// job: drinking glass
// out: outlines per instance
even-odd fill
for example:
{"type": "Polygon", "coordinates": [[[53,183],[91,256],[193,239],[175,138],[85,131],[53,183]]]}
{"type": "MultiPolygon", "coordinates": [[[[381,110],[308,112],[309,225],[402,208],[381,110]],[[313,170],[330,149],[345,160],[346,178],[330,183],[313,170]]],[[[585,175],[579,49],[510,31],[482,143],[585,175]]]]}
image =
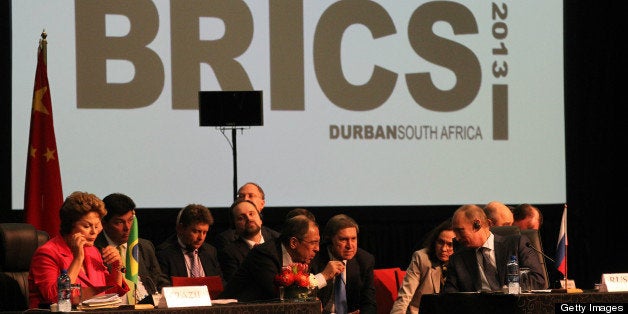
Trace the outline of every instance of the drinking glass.
{"type": "Polygon", "coordinates": [[[521,292],[523,293],[527,293],[531,292],[532,288],[530,274],[530,269],[527,267],[521,267],[520,270],[520,282],[521,292]]]}
{"type": "Polygon", "coordinates": [[[72,308],[76,309],[81,302],[82,300],[81,301],[82,296],[81,285],[77,283],[78,284],[71,284],[70,286],[71,294],[70,301],[71,299],[72,308]]]}
{"type": "Polygon", "coordinates": [[[152,294],[153,303],[156,308],[159,306],[160,301],[162,297],[162,296],[158,291],[152,294]]]}

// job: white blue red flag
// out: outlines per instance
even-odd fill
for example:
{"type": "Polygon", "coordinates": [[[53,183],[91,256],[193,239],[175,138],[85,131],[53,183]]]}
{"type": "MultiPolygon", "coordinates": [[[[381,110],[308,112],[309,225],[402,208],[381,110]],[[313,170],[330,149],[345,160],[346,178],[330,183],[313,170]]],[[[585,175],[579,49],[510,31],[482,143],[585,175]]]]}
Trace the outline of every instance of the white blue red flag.
{"type": "Polygon", "coordinates": [[[556,254],[555,260],[557,269],[564,275],[567,276],[567,248],[568,244],[567,233],[567,207],[565,204],[564,211],[562,217],[558,239],[556,254]]]}

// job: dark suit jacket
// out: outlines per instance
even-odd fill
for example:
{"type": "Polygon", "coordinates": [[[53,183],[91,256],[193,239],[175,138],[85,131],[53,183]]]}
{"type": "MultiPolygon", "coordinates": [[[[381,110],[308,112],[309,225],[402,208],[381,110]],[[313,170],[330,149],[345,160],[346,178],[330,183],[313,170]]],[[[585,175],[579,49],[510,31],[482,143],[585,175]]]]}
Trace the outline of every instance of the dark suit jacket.
{"type": "MultiPolygon", "coordinates": [[[[142,283],[149,294],[153,294],[157,291],[161,291],[162,287],[171,285],[169,277],[163,273],[156,257],[154,245],[148,240],[139,237],[138,242],[138,274],[141,279],[142,283]]],[[[101,232],[95,241],[95,246],[99,248],[105,247],[109,245],[103,232],[101,232]]]]}
{"type": "MultiPolygon", "coordinates": [[[[231,228],[216,235],[212,243],[213,246],[219,251],[225,247],[229,244],[237,240],[239,236],[235,233],[235,229],[231,228]]],[[[279,235],[279,232],[265,226],[261,226],[262,232],[266,242],[271,236],[276,239],[279,235]],[[268,234],[269,238],[266,238],[268,234]]]]}
{"type": "MultiPolygon", "coordinates": [[[[348,308],[348,312],[359,310],[361,314],[365,314],[376,313],[376,307],[375,290],[373,282],[374,256],[363,249],[359,248],[354,258],[347,261],[346,272],[346,291],[348,308]]],[[[330,260],[327,249],[322,246],[319,252],[310,264],[310,272],[316,274],[321,272],[330,260]]],[[[325,287],[319,290],[317,294],[324,308],[331,299],[333,294],[333,280],[330,280],[325,287]]]]}
{"type": "MultiPolygon", "coordinates": [[[[237,239],[230,242],[223,248],[218,250],[218,258],[225,280],[228,282],[235,273],[242,262],[251,249],[246,241],[239,237],[237,239]]],[[[262,228],[262,235],[264,239],[264,242],[272,241],[278,238],[280,234],[277,232],[269,228],[262,228]]]]}
{"type": "MultiPolygon", "coordinates": [[[[539,261],[537,253],[524,244],[529,241],[526,236],[518,235],[501,236],[494,233],[494,244],[496,264],[500,285],[506,285],[506,265],[511,255],[517,255],[520,267],[529,267],[531,280],[533,289],[543,289],[545,286],[544,276],[542,274],[543,269],[539,261]]],[[[481,284],[480,273],[476,255],[476,249],[464,247],[454,253],[449,259],[447,278],[445,283],[444,292],[472,292],[481,290],[481,284]]]]}
{"type": "MultiPolygon", "coordinates": [[[[168,276],[188,277],[188,275],[184,255],[178,242],[176,234],[171,236],[157,247],[156,256],[163,271],[168,276]]],[[[217,250],[211,245],[204,242],[198,250],[198,255],[202,266],[206,276],[222,276],[222,272],[217,257],[217,250]]]]}
{"type": "Polygon", "coordinates": [[[278,290],[274,283],[274,277],[281,271],[282,265],[282,256],[281,243],[278,241],[267,241],[260,245],[256,246],[249,252],[236,272],[228,282],[220,298],[227,298],[236,299],[243,302],[265,300],[278,299],[278,290]]]}

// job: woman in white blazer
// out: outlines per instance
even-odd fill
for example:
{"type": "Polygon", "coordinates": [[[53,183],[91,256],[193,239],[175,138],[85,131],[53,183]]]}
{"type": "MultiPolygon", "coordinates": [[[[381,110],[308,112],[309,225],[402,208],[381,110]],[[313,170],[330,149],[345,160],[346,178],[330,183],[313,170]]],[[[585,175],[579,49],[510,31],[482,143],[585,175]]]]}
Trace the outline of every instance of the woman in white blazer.
{"type": "Polygon", "coordinates": [[[427,294],[439,293],[446,276],[446,268],[449,260],[449,256],[453,254],[453,239],[455,235],[452,229],[451,219],[447,219],[430,232],[424,243],[423,248],[414,252],[395,301],[391,310],[390,314],[418,313],[420,300],[422,295],[427,294]]]}

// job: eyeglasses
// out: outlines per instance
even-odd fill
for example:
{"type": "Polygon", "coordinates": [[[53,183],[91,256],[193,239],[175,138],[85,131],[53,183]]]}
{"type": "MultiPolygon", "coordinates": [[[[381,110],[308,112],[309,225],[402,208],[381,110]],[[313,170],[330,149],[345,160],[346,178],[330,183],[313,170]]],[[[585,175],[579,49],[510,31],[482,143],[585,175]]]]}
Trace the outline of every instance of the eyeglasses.
{"type": "Polygon", "coordinates": [[[297,238],[298,241],[304,243],[305,243],[311,246],[318,246],[320,245],[320,241],[312,240],[308,241],[300,239],[297,238]]]}

